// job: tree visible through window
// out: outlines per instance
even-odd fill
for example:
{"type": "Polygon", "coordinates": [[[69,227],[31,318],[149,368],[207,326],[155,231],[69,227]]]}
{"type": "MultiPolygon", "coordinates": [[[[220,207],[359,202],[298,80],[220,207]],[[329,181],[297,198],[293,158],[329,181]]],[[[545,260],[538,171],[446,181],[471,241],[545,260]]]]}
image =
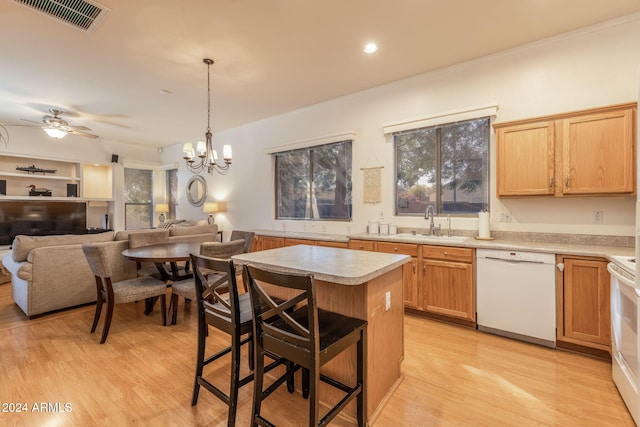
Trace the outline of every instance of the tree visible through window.
{"type": "Polygon", "coordinates": [[[133,169],[125,168],[124,173],[124,190],[125,212],[125,229],[131,229],[152,228],[152,223],[153,174],[153,170],[139,169],[133,169]]]}
{"type": "Polygon", "coordinates": [[[489,187],[488,183],[489,171],[488,165],[489,145],[489,118],[472,120],[393,134],[396,156],[396,213],[400,215],[424,214],[427,206],[432,205],[437,213],[465,214],[478,212],[487,207],[489,187]]]}
{"type": "Polygon", "coordinates": [[[275,154],[276,176],[276,219],[313,219],[336,220],[351,220],[351,176],[352,142],[349,140],[331,144],[289,151],[275,154]]]}

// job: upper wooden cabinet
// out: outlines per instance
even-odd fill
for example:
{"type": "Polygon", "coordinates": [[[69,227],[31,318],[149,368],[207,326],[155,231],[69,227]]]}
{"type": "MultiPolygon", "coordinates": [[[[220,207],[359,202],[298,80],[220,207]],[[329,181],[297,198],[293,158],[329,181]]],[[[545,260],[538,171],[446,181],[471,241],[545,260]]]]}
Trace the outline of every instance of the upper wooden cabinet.
{"type": "Polygon", "coordinates": [[[517,196],[550,195],[558,196],[575,195],[626,194],[635,193],[635,118],[637,109],[635,102],[620,105],[514,122],[495,124],[497,139],[497,193],[499,197],[517,196]]]}

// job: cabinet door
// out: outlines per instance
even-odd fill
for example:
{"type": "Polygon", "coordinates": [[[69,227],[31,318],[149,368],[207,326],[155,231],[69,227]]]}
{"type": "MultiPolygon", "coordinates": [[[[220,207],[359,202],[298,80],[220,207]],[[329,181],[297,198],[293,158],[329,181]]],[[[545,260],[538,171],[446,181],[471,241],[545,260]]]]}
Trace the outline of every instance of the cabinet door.
{"type": "Polygon", "coordinates": [[[475,321],[475,299],[472,264],[434,260],[423,260],[422,292],[423,306],[424,311],[457,318],[475,321]]]}
{"type": "Polygon", "coordinates": [[[555,152],[554,121],[542,121],[540,122],[509,126],[497,128],[497,196],[542,195],[554,195],[554,164],[555,152]]]}
{"type": "Polygon", "coordinates": [[[258,245],[258,250],[265,250],[283,247],[284,245],[284,238],[280,237],[262,236],[257,236],[259,244],[258,245]]]}
{"type": "Polygon", "coordinates": [[[631,107],[623,110],[585,115],[563,119],[562,125],[563,174],[562,179],[563,194],[579,194],[630,193],[634,191],[635,158],[634,153],[634,111],[631,107]]]}
{"type": "Polygon", "coordinates": [[[416,257],[412,257],[411,261],[403,265],[404,294],[404,303],[405,307],[414,308],[418,308],[419,297],[418,294],[418,260],[416,257]]]}
{"type": "Polygon", "coordinates": [[[609,283],[610,277],[606,267],[608,262],[584,259],[563,258],[564,267],[562,289],[562,295],[559,295],[562,305],[560,311],[562,323],[558,329],[560,339],[564,338],[571,342],[579,344],[600,344],[609,349],[611,339],[610,332],[610,298],[609,283]]]}

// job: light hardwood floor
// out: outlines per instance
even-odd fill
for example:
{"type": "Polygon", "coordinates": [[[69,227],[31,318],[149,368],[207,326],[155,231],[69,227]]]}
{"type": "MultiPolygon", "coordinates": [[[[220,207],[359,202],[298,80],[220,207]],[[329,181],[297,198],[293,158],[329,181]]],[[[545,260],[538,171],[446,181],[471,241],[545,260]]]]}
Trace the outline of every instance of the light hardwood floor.
{"type": "MultiPolygon", "coordinates": [[[[6,410],[10,404],[27,403],[27,413],[0,412],[0,425],[35,426],[142,426],[226,426],[226,406],[202,388],[198,406],[190,407],[196,344],[195,304],[185,310],[181,302],[177,326],[162,327],[158,309],[149,317],[142,315],[143,304],[117,305],[107,343],[99,346],[99,333],[89,334],[94,308],[90,306],[68,310],[28,321],[11,300],[10,284],[0,285],[0,401],[6,410]],[[71,412],[34,412],[33,407],[42,403],[64,410],[67,403],[71,412]]],[[[405,359],[403,363],[404,379],[376,422],[374,427],[417,426],[630,426],[634,425],[611,379],[610,363],[580,355],[544,348],[412,316],[405,316],[405,359]]],[[[305,426],[307,403],[297,394],[290,395],[282,388],[265,402],[265,412],[279,426],[305,426]]],[[[237,425],[246,427],[251,407],[251,384],[241,389],[237,425]]],[[[228,363],[210,372],[221,375],[220,385],[228,378],[228,363]]],[[[220,346],[224,341],[216,339],[220,334],[212,332],[211,344],[220,346]]],[[[348,427],[349,422],[339,419],[331,425],[348,427]]]]}

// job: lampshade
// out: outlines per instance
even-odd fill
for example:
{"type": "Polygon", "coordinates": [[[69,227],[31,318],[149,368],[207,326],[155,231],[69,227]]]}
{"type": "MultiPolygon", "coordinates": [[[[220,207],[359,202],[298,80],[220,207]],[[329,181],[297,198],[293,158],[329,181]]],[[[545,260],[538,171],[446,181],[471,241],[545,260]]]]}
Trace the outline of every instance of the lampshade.
{"type": "Polygon", "coordinates": [[[159,203],[161,204],[156,204],[155,209],[157,213],[164,213],[169,212],[169,208],[168,204],[164,203],[159,203]]]}
{"type": "Polygon", "coordinates": [[[211,213],[226,212],[227,210],[227,203],[225,202],[219,201],[221,202],[207,202],[204,204],[203,211],[206,213],[211,213]]]}
{"type": "Polygon", "coordinates": [[[60,139],[66,136],[67,132],[57,128],[44,127],[43,130],[51,137],[60,139]]]}

